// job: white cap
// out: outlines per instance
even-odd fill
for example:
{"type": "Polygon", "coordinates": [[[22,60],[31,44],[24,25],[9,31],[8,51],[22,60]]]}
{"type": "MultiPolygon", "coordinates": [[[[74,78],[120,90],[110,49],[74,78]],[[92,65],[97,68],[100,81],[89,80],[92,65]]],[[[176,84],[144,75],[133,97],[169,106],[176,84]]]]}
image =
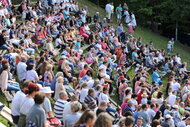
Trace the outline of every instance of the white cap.
{"type": "Polygon", "coordinates": [[[172,118],[170,114],[168,114],[164,117],[167,119],[172,118]]]}
{"type": "Polygon", "coordinates": [[[174,105],[172,106],[174,109],[178,109],[179,108],[178,105],[174,105]]]}
{"type": "Polygon", "coordinates": [[[50,87],[45,87],[41,88],[40,92],[45,93],[54,93],[54,91],[52,91],[50,87]]]}

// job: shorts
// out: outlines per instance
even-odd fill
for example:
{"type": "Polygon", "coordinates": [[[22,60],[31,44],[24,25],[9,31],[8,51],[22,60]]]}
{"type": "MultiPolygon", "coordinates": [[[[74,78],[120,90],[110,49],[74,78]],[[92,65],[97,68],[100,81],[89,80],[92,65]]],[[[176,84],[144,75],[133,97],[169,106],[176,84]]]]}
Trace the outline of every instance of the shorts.
{"type": "Polygon", "coordinates": [[[121,19],[123,17],[119,14],[117,14],[117,19],[121,19]]]}

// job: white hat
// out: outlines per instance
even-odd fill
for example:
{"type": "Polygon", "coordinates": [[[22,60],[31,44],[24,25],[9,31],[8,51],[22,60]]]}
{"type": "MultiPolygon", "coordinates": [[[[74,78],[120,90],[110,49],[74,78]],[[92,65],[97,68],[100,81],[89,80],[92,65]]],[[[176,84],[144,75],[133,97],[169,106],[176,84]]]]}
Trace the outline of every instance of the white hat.
{"type": "Polygon", "coordinates": [[[171,106],[175,109],[176,109],[180,108],[176,105],[171,106]]]}
{"type": "Polygon", "coordinates": [[[54,91],[52,91],[50,87],[45,87],[41,88],[40,92],[45,93],[54,93],[54,91]]]}
{"type": "Polygon", "coordinates": [[[68,56],[62,55],[61,58],[66,59],[67,57],[68,56]]]}
{"type": "Polygon", "coordinates": [[[172,118],[170,114],[168,114],[164,117],[167,119],[172,118]]]}

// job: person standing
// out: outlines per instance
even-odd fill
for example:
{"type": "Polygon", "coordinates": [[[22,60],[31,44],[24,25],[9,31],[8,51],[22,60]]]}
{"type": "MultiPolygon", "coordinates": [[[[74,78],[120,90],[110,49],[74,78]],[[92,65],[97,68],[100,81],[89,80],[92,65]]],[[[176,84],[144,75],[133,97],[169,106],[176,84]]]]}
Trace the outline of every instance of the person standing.
{"type": "Polygon", "coordinates": [[[108,23],[109,23],[111,19],[112,7],[110,3],[106,4],[105,11],[106,9],[106,16],[108,23]]]}
{"type": "Polygon", "coordinates": [[[118,25],[121,21],[122,15],[122,10],[123,10],[121,6],[121,4],[118,4],[120,5],[116,8],[117,20],[118,25]]]}
{"type": "Polygon", "coordinates": [[[148,105],[144,104],[142,106],[142,111],[139,112],[138,116],[143,118],[143,127],[147,127],[149,123],[149,117],[147,113],[147,106],[148,105]]]}
{"type": "Polygon", "coordinates": [[[134,30],[137,25],[135,16],[133,12],[131,12],[131,23],[134,30]]]}
{"type": "Polygon", "coordinates": [[[130,23],[131,19],[130,18],[130,16],[127,8],[124,12],[125,18],[125,22],[126,24],[130,23]]]}

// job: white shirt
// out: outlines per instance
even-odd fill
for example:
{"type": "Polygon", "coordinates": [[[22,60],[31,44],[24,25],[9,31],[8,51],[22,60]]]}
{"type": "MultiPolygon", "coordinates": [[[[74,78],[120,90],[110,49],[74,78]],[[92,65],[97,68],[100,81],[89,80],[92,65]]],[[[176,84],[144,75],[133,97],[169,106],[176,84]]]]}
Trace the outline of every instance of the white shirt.
{"type": "Polygon", "coordinates": [[[22,102],[22,99],[25,98],[26,95],[21,91],[18,91],[14,96],[13,100],[12,101],[11,110],[11,114],[14,116],[19,116],[20,114],[20,105],[21,103],[19,102],[22,102]]]}
{"type": "Polygon", "coordinates": [[[92,88],[94,84],[94,80],[92,79],[87,82],[88,88],[92,88]]]}
{"type": "Polygon", "coordinates": [[[20,81],[23,81],[25,79],[26,75],[26,69],[27,65],[23,62],[19,62],[17,66],[17,74],[20,81]]]}
{"type": "Polygon", "coordinates": [[[154,110],[149,108],[148,110],[147,108],[147,113],[149,117],[150,122],[152,122],[152,120],[156,114],[154,110]]]}
{"type": "Polygon", "coordinates": [[[26,80],[35,81],[36,81],[37,78],[38,80],[38,75],[36,71],[34,70],[30,70],[26,72],[26,80]]]}
{"type": "Polygon", "coordinates": [[[27,115],[29,111],[34,104],[34,99],[32,98],[24,97],[22,100],[21,104],[20,102],[20,113],[26,115],[27,115]]]}
{"type": "Polygon", "coordinates": [[[71,113],[71,102],[69,102],[64,105],[63,116],[63,120],[64,122],[64,118],[66,115],[71,113]]]}
{"type": "Polygon", "coordinates": [[[99,105],[102,101],[108,102],[106,103],[109,103],[109,99],[108,95],[104,94],[105,93],[100,93],[99,97],[98,98],[99,105]]]}
{"type": "Polygon", "coordinates": [[[131,99],[131,100],[133,103],[132,107],[131,107],[134,112],[136,110],[135,105],[138,105],[137,101],[135,99],[131,99]]]}
{"type": "Polygon", "coordinates": [[[168,103],[172,106],[173,106],[176,100],[176,95],[170,94],[168,97],[168,103]]]}
{"type": "Polygon", "coordinates": [[[109,4],[107,4],[105,8],[105,9],[107,12],[112,11],[112,6],[109,4]]]}
{"type": "Polygon", "coordinates": [[[180,86],[181,87],[179,83],[177,82],[173,83],[171,85],[172,90],[175,91],[179,91],[180,86]]]}
{"type": "Polygon", "coordinates": [[[82,103],[84,103],[84,100],[85,98],[88,94],[88,89],[82,88],[80,96],[80,100],[78,100],[82,103]]]}

